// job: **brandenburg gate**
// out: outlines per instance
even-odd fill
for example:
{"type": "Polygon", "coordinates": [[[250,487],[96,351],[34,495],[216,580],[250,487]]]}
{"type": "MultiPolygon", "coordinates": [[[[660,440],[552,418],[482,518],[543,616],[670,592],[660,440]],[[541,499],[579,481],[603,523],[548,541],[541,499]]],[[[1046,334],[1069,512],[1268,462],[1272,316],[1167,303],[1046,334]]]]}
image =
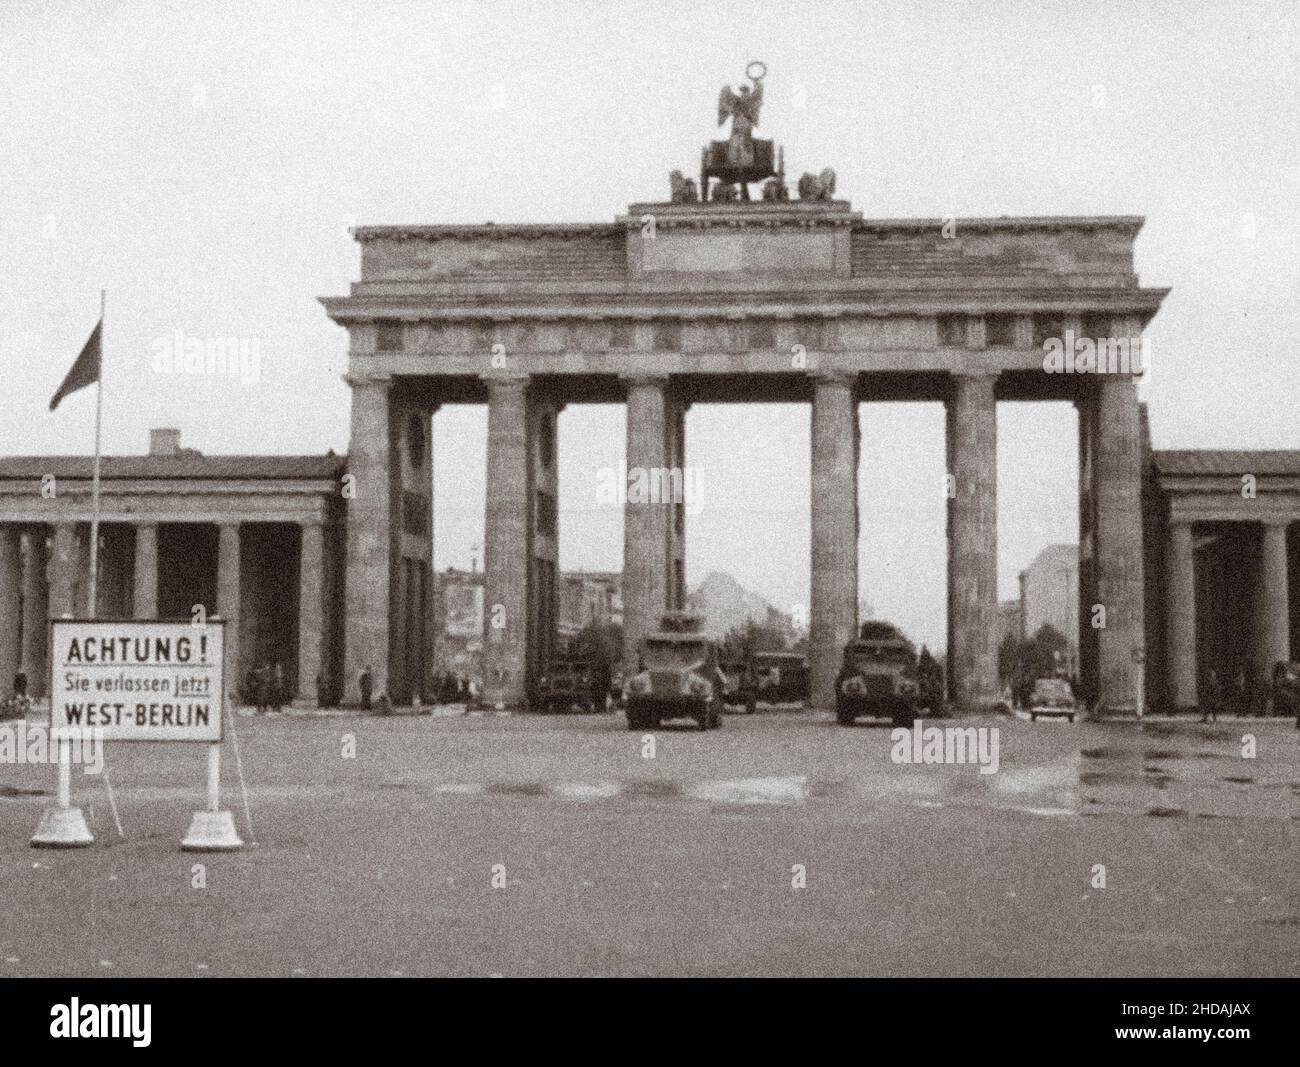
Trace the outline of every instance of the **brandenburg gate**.
{"type": "MultiPolygon", "coordinates": [[[[1065,398],[1080,412],[1081,686],[1100,708],[1133,708],[1133,665],[1144,632],[1140,412],[1131,373],[1051,373],[1043,353],[1051,338],[1137,339],[1165,293],[1139,287],[1132,260],[1139,218],[868,219],[834,196],[834,171],[803,175],[791,200],[780,148],[752,136],[763,100],[763,64],[748,69],[750,85],[719,95],[718,120],[731,119],[731,137],[704,147],[699,183],[673,171],[670,202],[634,204],[613,222],[578,225],[425,225],[360,227],[361,276],[348,295],[322,301],[332,319],[349,330],[352,406],[348,477],[344,667],[347,698],[355,700],[358,672],[386,673],[390,694],[412,692],[429,668],[424,646],[432,581],[430,415],[444,402],[488,404],[484,702],[519,707],[553,644],[557,562],[556,416],[567,402],[626,403],[628,479],[649,473],[664,486],[683,484],[685,411],[693,401],[800,402],[811,408],[811,602],[809,611],[813,705],[830,707],[842,649],[858,627],[858,531],[875,517],[857,501],[860,403],[929,399],[946,404],[948,479],[916,490],[948,494],[948,697],[957,708],[980,709],[997,697],[996,401],[1065,398]]],[[[640,640],[664,610],[684,605],[684,508],[670,491],[625,504],[624,665],[634,665],[640,640]]]]}
{"type": "MultiPolygon", "coordinates": [[[[484,698],[489,705],[519,706],[553,641],[557,554],[556,417],[569,401],[627,404],[627,470],[671,470],[685,465],[683,413],[694,401],[793,401],[810,405],[812,453],[810,642],[814,706],[830,706],[841,650],[858,623],[858,533],[874,516],[857,501],[860,403],[887,400],[934,400],[946,403],[949,482],[916,492],[948,492],[949,699],[964,709],[990,704],[997,693],[996,402],[1027,399],[1071,399],[1079,409],[1082,685],[1104,709],[1133,708],[1134,651],[1144,643],[1139,407],[1130,375],[1045,372],[1043,340],[1056,335],[1138,337],[1165,293],[1140,287],[1132,266],[1138,218],[866,219],[845,201],[816,196],[800,200],[639,202],[613,222],[582,225],[381,226],[360,228],[361,277],[348,296],[324,299],[329,316],[349,330],[352,401],[347,528],[344,677],[352,700],[361,668],[389,676],[391,693],[409,691],[425,666],[412,635],[426,633],[432,557],[429,418],[444,402],[488,404],[484,698]]],[[[629,658],[663,610],[684,604],[684,509],[670,500],[625,504],[624,644],[629,658]]]]}

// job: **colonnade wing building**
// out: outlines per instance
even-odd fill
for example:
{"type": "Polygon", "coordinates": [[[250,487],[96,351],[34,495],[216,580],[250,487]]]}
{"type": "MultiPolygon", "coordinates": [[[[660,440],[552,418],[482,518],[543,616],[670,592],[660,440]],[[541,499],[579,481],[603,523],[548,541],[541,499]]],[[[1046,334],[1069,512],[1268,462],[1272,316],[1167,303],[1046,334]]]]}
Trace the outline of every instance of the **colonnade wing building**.
{"type": "MultiPolygon", "coordinates": [[[[948,413],[949,666],[951,698],[961,707],[988,705],[997,695],[996,402],[1000,399],[1070,399],[1080,414],[1081,605],[1105,605],[1105,627],[1083,631],[1082,684],[1104,708],[1133,709],[1134,650],[1144,645],[1143,472],[1139,407],[1132,375],[1046,373],[1043,342],[1052,337],[1139,338],[1166,292],[1140,286],[1132,260],[1140,218],[1021,218],[868,220],[843,201],[637,203],[613,223],[581,225],[382,226],[358,229],[362,274],[348,296],[323,300],[330,317],[349,330],[352,415],[349,467],[358,493],[348,506],[344,671],[349,687],[364,664],[382,665],[400,692],[417,669],[408,638],[418,625],[428,568],[426,425],[440,403],[488,404],[484,697],[490,705],[517,706],[552,644],[556,595],[555,416],[568,401],[626,403],[628,475],[685,466],[683,412],[695,401],[799,401],[811,405],[812,450],[810,626],[814,704],[829,706],[842,649],[857,628],[857,533],[876,517],[857,502],[858,402],[895,399],[943,401],[948,413]]],[[[624,617],[628,660],[663,611],[684,604],[684,524],[681,504],[628,501],[625,513],[624,617]]]]}
{"type": "MultiPolygon", "coordinates": [[[[628,659],[664,610],[685,605],[683,471],[685,411],[693,401],[791,401],[809,404],[811,423],[811,638],[814,705],[830,706],[842,648],[857,628],[859,531],[889,503],[858,505],[859,403],[926,399],[946,404],[948,469],[947,492],[949,698],[961,709],[984,707],[997,697],[997,400],[1072,400],[1079,413],[1080,687],[1104,711],[1133,712],[1138,661],[1146,656],[1147,695],[1153,706],[1192,707],[1210,670],[1224,679],[1245,668],[1258,678],[1300,649],[1296,521],[1300,518],[1300,453],[1151,452],[1131,370],[1108,360],[1104,373],[1049,373],[1043,347],[1058,338],[1135,344],[1166,292],[1140,286],[1132,261],[1137,217],[866,220],[843,201],[813,201],[635,204],[615,222],[587,225],[380,226],[358,229],[362,274],[348,295],[322,301],[350,338],[351,431],[348,457],[198,457],[165,436],[147,456],[105,460],[102,614],[188,618],[197,602],[236,619],[235,681],[261,662],[282,662],[301,697],[356,702],[362,668],[398,703],[430,691],[433,634],[431,416],[444,402],[488,405],[483,698],[490,706],[519,707],[554,646],[558,611],[556,417],[567,402],[627,404],[623,611],[628,659]]],[[[0,460],[0,683],[21,667],[41,691],[45,687],[45,618],[80,613],[88,544],[90,459],[81,456],[0,460]]]]}
{"type": "MultiPolygon", "coordinates": [[[[256,664],[280,664],[291,690],[315,701],[322,683],[327,700],[343,622],[335,607],[344,516],[340,491],[343,456],[206,456],[180,446],[176,430],[155,430],[147,456],[109,456],[102,460],[99,571],[95,616],[122,619],[195,619],[197,610],[226,618],[227,689],[234,691],[256,664]]],[[[92,458],[86,456],[0,457],[0,688],[6,696],[15,673],[26,673],[31,695],[44,697],[48,689],[48,619],[88,616],[92,458]]]]}

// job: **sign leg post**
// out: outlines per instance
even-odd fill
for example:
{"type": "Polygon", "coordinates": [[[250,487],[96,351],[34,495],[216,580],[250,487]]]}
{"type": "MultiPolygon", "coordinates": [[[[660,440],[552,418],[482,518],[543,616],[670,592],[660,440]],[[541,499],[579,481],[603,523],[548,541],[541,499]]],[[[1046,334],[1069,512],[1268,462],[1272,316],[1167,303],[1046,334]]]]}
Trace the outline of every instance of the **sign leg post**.
{"type": "Polygon", "coordinates": [[[186,835],[181,844],[182,851],[210,852],[239,850],[244,845],[237,833],[231,812],[220,808],[220,741],[208,745],[208,797],[207,810],[195,812],[186,835]]]}
{"type": "Polygon", "coordinates": [[[54,848],[70,848],[85,847],[93,843],[94,838],[80,809],[71,806],[71,741],[67,738],[58,735],[56,742],[57,746],[58,781],[56,805],[44,812],[30,843],[33,847],[54,848]]]}

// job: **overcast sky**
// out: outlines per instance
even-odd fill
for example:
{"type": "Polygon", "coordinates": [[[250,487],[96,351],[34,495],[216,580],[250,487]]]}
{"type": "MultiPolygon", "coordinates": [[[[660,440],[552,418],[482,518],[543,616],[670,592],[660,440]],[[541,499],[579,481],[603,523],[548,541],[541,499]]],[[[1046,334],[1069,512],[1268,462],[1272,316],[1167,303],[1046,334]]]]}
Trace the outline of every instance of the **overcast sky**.
{"type": "MultiPolygon", "coordinates": [[[[1289,345],[1300,329],[1300,103],[1296,4],[1182,2],[800,3],[791,0],[611,2],[32,3],[6,0],[0,21],[0,454],[89,452],[94,391],[86,390],[47,415],[47,403],[96,318],[100,287],[108,288],[105,451],[142,452],[150,425],[179,425],[187,443],[208,452],[314,452],[347,449],[346,335],[325,317],[317,296],[343,294],[359,270],[351,224],[611,220],[631,202],[665,197],[669,169],[693,170],[714,125],[717,90],[757,57],[770,68],[760,132],[784,144],[789,172],[835,167],[839,194],[867,216],[1142,214],[1148,220],[1136,250],[1143,284],[1173,288],[1151,329],[1155,370],[1144,388],[1157,447],[1300,447],[1300,365],[1289,345]],[[182,337],[235,337],[256,345],[261,364],[255,382],[158,375],[152,355],[179,331],[182,337]]],[[[688,582],[722,568],[785,609],[806,603],[808,584],[808,408],[698,407],[688,417],[688,460],[704,470],[705,508],[688,523],[688,582]]],[[[940,643],[944,628],[943,417],[937,404],[863,407],[862,596],[921,640],[940,643]]],[[[1045,543],[1077,539],[1075,418],[1068,405],[1002,405],[998,415],[1001,595],[1015,595],[1015,575],[1045,543]]],[[[563,567],[621,567],[621,516],[595,505],[596,471],[617,464],[623,449],[623,408],[570,408],[561,419],[563,567]]],[[[438,563],[466,566],[481,537],[485,419],[480,409],[446,409],[435,421],[438,563]]]]}

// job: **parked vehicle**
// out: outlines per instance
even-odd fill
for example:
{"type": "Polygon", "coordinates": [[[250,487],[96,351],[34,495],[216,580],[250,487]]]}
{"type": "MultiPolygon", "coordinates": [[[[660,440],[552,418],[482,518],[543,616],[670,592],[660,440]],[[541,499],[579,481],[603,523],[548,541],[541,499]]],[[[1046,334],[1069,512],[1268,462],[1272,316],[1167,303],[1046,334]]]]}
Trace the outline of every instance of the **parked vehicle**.
{"type": "Polygon", "coordinates": [[[727,705],[741,707],[749,714],[754,714],[757,704],[804,703],[809,699],[809,670],[805,656],[794,653],[774,652],[762,652],[753,654],[743,661],[734,661],[722,667],[727,683],[724,700],[727,705]]]}
{"type": "Polygon", "coordinates": [[[682,612],[674,612],[664,616],[659,629],[645,636],[640,653],[639,670],[627,679],[624,690],[628,729],[642,730],[675,718],[693,718],[701,730],[716,729],[721,725],[724,678],[720,669],[716,647],[699,629],[700,617],[682,612]]]}
{"type": "Polygon", "coordinates": [[[537,681],[534,705],[544,712],[567,712],[575,708],[588,712],[606,710],[605,689],[595,663],[584,657],[568,655],[552,656],[537,681]]]}
{"type": "Polygon", "coordinates": [[[861,716],[889,717],[895,725],[910,725],[925,708],[917,667],[917,655],[911,642],[891,623],[869,620],[861,625],[858,638],[849,642],[844,649],[842,666],[836,681],[836,719],[842,725],[850,725],[861,716]]]}
{"type": "Polygon", "coordinates": [[[1040,715],[1063,715],[1071,722],[1075,722],[1076,712],[1076,701],[1069,681],[1063,678],[1054,677],[1036,679],[1028,700],[1028,708],[1031,720],[1035,722],[1040,715]]]}
{"type": "Polygon", "coordinates": [[[1300,717],[1300,663],[1293,662],[1289,663],[1278,662],[1275,666],[1272,680],[1271,695],[1273,714],[1291,717],[1300,717]]]}

